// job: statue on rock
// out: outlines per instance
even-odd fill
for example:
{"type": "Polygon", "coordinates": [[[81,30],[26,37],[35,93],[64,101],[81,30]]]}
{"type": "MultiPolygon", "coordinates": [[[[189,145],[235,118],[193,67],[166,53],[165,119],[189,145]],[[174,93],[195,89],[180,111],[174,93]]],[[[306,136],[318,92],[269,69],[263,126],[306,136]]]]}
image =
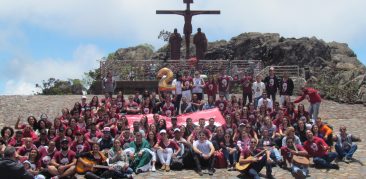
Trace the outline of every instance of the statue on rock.
{"type": "Polygon", "coordinates": [[[208,42],[206,37],[204,33],[202,31],[201,33],[201,28],[198,28],[197,31],[198,32],[194,35],[193,42],[195,44],[196,50],[196,56],[197,60],[199,60],[204,59],[205,53],[207,50],[207,44],[208,42]]]}
{"type": "Polygon", "coordinates": [[[181,47],[182,38],[180,34],[180,33],[177,32],[177,29],[174,29],[174,33],[172,33],[169,39],[170,51],[170,57],[173,61],[174,60],[180,59],[181,53],[180,51],[181,47]]]}

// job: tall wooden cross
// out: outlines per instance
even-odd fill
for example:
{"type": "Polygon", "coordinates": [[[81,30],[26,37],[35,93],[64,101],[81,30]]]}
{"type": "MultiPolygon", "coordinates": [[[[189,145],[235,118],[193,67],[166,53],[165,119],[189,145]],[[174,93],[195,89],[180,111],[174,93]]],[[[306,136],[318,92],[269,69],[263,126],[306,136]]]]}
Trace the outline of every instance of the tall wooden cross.
{"type": "Polygon", "coordinates": [[[183,16],[185,22],[183,31],[185,36],[186,50],[186,59],[190,58],[189,57],[190,51],[190,39],[192,32],[192,18],[194,15],[207,14],[220,14],[220,11],[218,10],[210,10],[212,11],[206,10],[207,11],[201,10],[190,10],[190,4],[194,3],[193,2],[193,0],[183,0],[183,3],[186,3],[186,10],[158,10],[157,9],[156,14],[174,14],[183,16]]]}

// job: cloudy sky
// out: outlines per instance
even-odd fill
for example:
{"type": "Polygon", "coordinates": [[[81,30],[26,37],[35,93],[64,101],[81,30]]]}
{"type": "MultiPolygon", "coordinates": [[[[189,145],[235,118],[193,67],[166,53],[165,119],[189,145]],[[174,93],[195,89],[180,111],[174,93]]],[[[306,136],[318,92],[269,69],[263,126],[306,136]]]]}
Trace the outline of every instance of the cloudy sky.
{"type": "MultiPolygon", "coordinates": [[[[156,10],[184,9],[183,0],[106,0],[102,1],[82,0],[64,0],[60,1],[30,0],[15,1],[11,0],[0,0],[0,94],[31,94],[35,89],[35,84],[52,77],[61,79],[76,78],[81,78],[83,73],[99,66],[98,59],[120,48],[138,45],[144,43],[150,43],[157,49],[163,45],[162,40],[157,39],[160,30],[171,30],[176,27],[182,32],[183,20],[182,16],[168,15],[155,15],[156,10]]],[[[232,37],[244,32],[272,32],[279,33],[285,37],[310,37],[314,36],[325,41],[335,41],[347,43],[356,53],[361,62],[366,65],[366,15],[364,11],[366,0],[233,0],[195,0],[191,8],[205,10],[221,10],[221,15],[201,15],[193,18],[193,28],[201,27],[210,41],[223,39],[228,40],[232,37]]]]}

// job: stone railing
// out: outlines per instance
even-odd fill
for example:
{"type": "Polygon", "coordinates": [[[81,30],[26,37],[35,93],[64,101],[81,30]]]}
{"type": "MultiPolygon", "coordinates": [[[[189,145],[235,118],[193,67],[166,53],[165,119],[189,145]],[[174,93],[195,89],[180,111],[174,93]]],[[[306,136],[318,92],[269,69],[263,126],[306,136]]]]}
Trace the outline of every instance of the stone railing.
{"type": "Polygon", "coordinates": [[[227,74],[231,76],[241,75],[245,72],[250,74],[255,75],[261,71],[263,66],[261,61],[253,60],[234,60],[230,61],[226,60],[200,60],[197,66],[193,66],[187,61],[182,59],[180,60],[170,60],[166,61],[150,60],[113,60],[101,61],[100,64],[101,76],[104,77],[108,71],[111,71],[114,77],[118,80],[143,81],[156,79],[155,75],[158,70],[164,67],[171,69],[175,73],[184,71],[188,71],[192,75],[195,70],[199,70],[203,74],[208,75],[212,75],[217,74],[223,71],[227,74]]]}

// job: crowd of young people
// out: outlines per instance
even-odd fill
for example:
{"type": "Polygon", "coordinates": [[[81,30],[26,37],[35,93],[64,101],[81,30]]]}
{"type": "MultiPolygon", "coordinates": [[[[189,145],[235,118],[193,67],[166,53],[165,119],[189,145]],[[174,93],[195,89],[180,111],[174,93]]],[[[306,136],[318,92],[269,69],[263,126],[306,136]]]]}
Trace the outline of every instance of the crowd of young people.
{"type": "Polygon", "coordinates": [[[223,73],[217,78],[210,76],[206,82],[200,76],[199,72],[195,72],[193,78],[186,72],[177,75],[173,83],[176,87],[176,91],[160,93],[145,91],[141,94],[137,92],[127,97],[121,92],[116,95],[110,90],[102,100],[95,96],[88,101],[85,95],[70,108],[61,109],[61,115],[51,119],[43,113],[38,120],[35,116],[29,116],[25,122],[19,117],[14,127],[4,126],[1,131],[0,148],[0,173],[7,178],[15,178],[20,175],[24,178],[72,178],[79,169],[91,168],[85,172],[85,178],[131,178],[133,173],[152,172],[159,170],[167,172],[171,170],[194,169],[202,177],[203,169],[207,168],[208,174],[212,176],[216,168],[226,168],[231,171],[249,164],[245,169],[239,171],[244,175],[259,179],[259,173],[265,166],[267,177],[273,178],[272,167],[276,166],[289,169],[296,178],[304,178],[309,175],[308,165],[293,160],[294,156],[311,158],[315,167],[321,168],[338,169],[339,165],[332,163],[337,157],[342,161],[348,163],[352,161],[352,157],[357,148],[355,141],[361,141],[358,137],[347,133],[345,125],[340,127],[340,133],[336,134],[331,126],[318,117],[321,101],[319,93],[314,88],[302,87],[302,95],[292,102],[290,98],[293,94],[294,84],[286,73],[280,78],[275,75],[273,67],[263,82],[261,76],[256,76],[254,80],[249,74],[235,80],[241,85],[243,95],[229,94],[233,79],[223,73]],[[185,124],[178,124],[176,116],[183,113],[195,112],[218,107],[226,122],[219,126],[211,116],[198,119],[198,124],[194,124],[191,118],[187,118],[185,124]],[[131,125],[125,114],[143,114],[142,118],[131,125]],[[160,115],[167,116],[173,126],[167,127],[166,120],[159,117],[160,115]],[[308,99],[310,106],[308,111],[300,101],[308,99]],[[149,121],[145,114],[154,114],[153,121],[149,121]],[[103,168],[93,168],[94,164],[108,166],[103,168]],[[280,100],[276,102],[276,95],[280,95],[280,100]],[[208,96],[206,101],[204,95],[208,96]]]}

